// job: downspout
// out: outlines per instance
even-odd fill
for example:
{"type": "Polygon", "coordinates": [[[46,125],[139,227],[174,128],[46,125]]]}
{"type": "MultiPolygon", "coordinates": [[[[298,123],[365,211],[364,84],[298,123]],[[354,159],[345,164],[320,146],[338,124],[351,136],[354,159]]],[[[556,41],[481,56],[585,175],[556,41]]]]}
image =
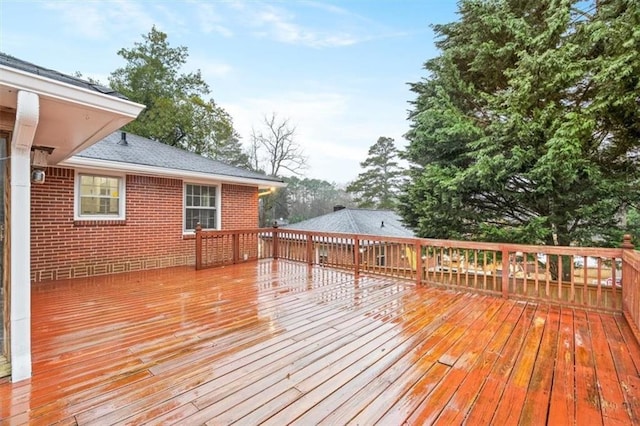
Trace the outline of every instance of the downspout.
{"type": "Polygon", "coordinates": [[[31,377],[32,372],[31,357],[31,316],[30,253],[30,159],[31,149],[39,119],[39,97],[35,93],[19,90],[17,96],[16,119],[11,143],[10,184],[10,235],[9,239],[10,265],[9,275],[10,299],[10,358],[13,383],[31,377]]]}

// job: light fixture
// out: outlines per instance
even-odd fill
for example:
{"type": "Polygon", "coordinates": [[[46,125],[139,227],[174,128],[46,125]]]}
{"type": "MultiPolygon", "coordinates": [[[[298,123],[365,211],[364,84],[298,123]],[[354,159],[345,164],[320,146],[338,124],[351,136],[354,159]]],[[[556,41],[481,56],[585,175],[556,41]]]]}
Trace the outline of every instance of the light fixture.
{"type": "Polygon", "coordinates": [[[267,190],[262,192],[259,192],[258,195],[259,197],[271,194],[275,192],[276,190],[276,188],[274,187],[272,187],[267,190]]]}
{"type": "Polygon", "coordinates": [[[41,169],[33,169],[31,173],[31,182],[35,184],[43,184],[45,181],[45,171],[41,169]]]}

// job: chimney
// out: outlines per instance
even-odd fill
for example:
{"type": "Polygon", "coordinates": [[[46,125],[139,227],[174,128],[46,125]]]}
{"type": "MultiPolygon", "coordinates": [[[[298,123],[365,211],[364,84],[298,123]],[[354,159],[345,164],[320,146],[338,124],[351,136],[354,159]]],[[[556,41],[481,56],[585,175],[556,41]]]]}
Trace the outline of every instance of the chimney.
{"type": "Polygon", "coordinates": [[[345,209],[345,206],[341,205],[336,205],[333,207],[333,211],[335,212],[345,209]]]}
{"type": "Polygon", "coordinates": [[[121,137],[119,141],[118,140],[118,144],[124,146],[128,146],[128,143],[126,137],[126,132],[121,132],[121,137]]]}

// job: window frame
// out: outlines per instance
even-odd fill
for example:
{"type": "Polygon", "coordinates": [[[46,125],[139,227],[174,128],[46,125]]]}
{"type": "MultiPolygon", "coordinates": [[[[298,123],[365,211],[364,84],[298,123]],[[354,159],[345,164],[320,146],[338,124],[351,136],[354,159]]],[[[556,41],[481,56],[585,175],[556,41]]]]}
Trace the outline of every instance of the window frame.
{"type": "Polygon", "coordinates": [[[84,170],[76,169],[74,176],[74,220],[79,221],[122,221],[126,220],[126,174],[122,173],[105,172],[93,170],[84,170]],[[90,176],[97,177],[114,178],[118,179],[119,184],[118,186],[119,190],[118,215],[106,215],[102,214],[98,215],[82,215],[80,207],[81,197],[80,190],[81,192],[80,177],[82,176],[90,176]]]}
{"type": "MultiPolygon", "coordinates": [[[[216,228],[203,228],[203,230],[221,230],[221,198],[222,186],[219,182],[193,181],[183,181],[183,185],[182,224],[182,229],[183,235],[191,235],[195,233],[195,229],[186,229],[187,195],[187,187],[188,185],[212,187],[216,189],[215,200],[216,204],[214,208],[208,207],[210,209],[215,209],[216,228]]],[[[202,206],[198,207],[191,206],[195,208],[202,208],[202,206]]]]}

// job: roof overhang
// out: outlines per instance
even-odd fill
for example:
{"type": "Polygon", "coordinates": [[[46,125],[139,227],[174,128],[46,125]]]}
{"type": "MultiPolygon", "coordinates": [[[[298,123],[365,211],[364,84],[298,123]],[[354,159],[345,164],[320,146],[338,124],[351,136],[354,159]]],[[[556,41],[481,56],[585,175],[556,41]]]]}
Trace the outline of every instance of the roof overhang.
{"type": "Polygon", "coordinates": [[[39,120],[32,145],[53,149],[48,159],[49,165],[57,164],[105,137],[136,118],[145,106],[124,99],[83,88],[6,66],[0,65],[0,105],[4,111],[17,111],[17,95],[20,90],[36,94],[39,98],[39,120]]]}
{"type": "Polygon", "coordinates": [[[155,166],[128,163],[106,160],[95,159],[77,156],[74,156],[60,163],[60,166],[75,168],[83,168],[108,172],[109,171],[116,171],[140,175],[145,175],[161,177],[169,177],[184,180],[218,182],[232,184],[252,186],[256,186],[260,189],[286,187],[286,183],[283,182],[249,178],[218,174],[197,172],[185,170],[164,168],[155,166]]]}

